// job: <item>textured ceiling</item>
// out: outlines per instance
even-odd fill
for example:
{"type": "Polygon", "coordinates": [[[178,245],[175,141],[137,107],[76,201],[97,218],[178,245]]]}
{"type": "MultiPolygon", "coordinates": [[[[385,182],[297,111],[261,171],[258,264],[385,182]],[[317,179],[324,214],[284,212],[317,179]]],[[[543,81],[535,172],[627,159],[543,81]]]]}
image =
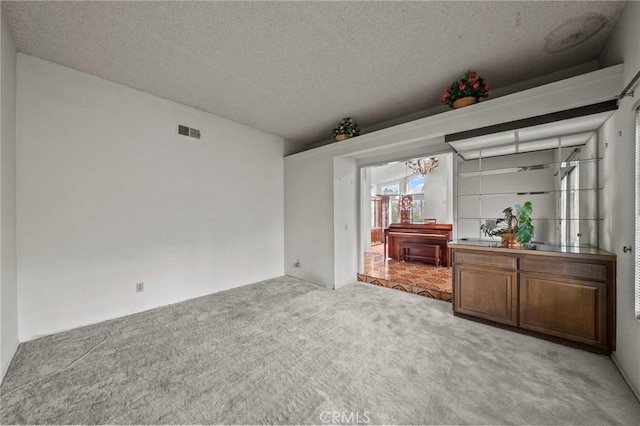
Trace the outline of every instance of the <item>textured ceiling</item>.
{"type": "Polygon", "coordinates": [[[303,144],[326,140],[341,117],[353,116],[362,128],[439,105],[444,86],[470,69],[477,70],[494,89],[597,59],[624,4],[620,2],[212,2],[131,2],[2,2],[2,8],[19,51],[204,110],[303,144]]]}

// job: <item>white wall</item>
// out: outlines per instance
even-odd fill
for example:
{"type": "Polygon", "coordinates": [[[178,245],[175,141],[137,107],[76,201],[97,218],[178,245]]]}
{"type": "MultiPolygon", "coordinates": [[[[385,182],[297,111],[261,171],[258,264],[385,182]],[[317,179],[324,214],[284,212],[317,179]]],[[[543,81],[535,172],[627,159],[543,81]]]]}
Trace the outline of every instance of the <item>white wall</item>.
{"type": "MultiPolygon", "coordinates": [[[[363,135],[340,142],[285,157],[285,273],[332,288],[335,286],[336,268],[345,273],[344,265],[336,264],[343,262],[351,264],[351,259],[341,259],[334,256],[335,244],[334,210],[355,208],[355,205],[341,205],[339,197],[334,191],[334,159],[342,157],[354,158],[358,166],[362,158],[375,159],[379,162],[396,160],[426,153],[438,154],[449,150],[442,140],[443,135],[568,109],[612,99],[620,85],[621,67],[602,70],[480,103],[471,107],[454,110],[363,135]],[[298,258],[301,262],[301,269],[293,266],[298,258]],[[403,155],[410,151],[418,151],[413,154],[403,155]]],[[[345,236],[356,241],[345,241],[341,235],[341,244],[352,246],[357,244],[357,237],[345,236]]],[[[355,267],[350,273],[355,281],[357,272],[355,267]]],[[[358,213],[344,212],[351,217],[358,213]]]]}
{"type": "Polygon", "coordinates": [[[334,263],[335,267],[334,274],[334,287],[337,288],[354,281],[353,271],[358,268],[358,250],[357,239],[358,233],[357,222],[357,195],[356,188],[357,184],[355,159],[347,158],[335,158],[334,163],[334,191],[336,203],[334,203],[334,263]]]}
{"type": "Polygon", "coordinates": [[[17,170],[19,334],[21,340],[137,312],[283,274],[283,139],[249,127],[27,55],[18,54],[17,136],[17,170]],[[177,135],[177,122],[201,129],[201,140],[177,135]],[[142,281],[146,291],[137,294],[134,286],[142,281]]]}
{"type": "Polygon", "coordinates": [[[332,157],[312,158],[310,161],[285,161],[285,175],[284,190],[286,195],[285,202],[285,273],[315,283],[323,285],[330,288],[334,287],[334,273],[333,166],[332,157]],[[300,261],[300,268],[294,268],[295,261],[300,261]]]}
{"type": "MultiPolygon", "coordinates": [[[[600,131],[601,143],[608,146],[602,150],[604,157],[602,178],[603,192],[601,211],[604,221],[601,231],[601,248],[617,254],[617,349],[613,357],[640,399],[640,322],[634,316],[634,253],[623,253],[622,247],[626,245],[634,246],[634,162],[635,110],[639,103],[640,85],[635,85],[635,97],[626,97],[619,102],[619,109],[600,131]]],[[[608,53],[603,57],[605,65],[624,62],[623,87],[627,85],[640,68],[640,2],[627,2],[620,18],[607,46],[608,53]]],[[[640,247],[634,247],[634,251],[640,247]]]]}
{"type": "Polygon", "coordinates": [[[16,263],[16,123],[15,119],[16,109],[16,49],[3,15],[1,21],[1,68],[0,73],[1,87],[0,91],[1,103],[0,111],[1,121],[1,134],[0,169],[1,175],[0,198],[0,273],[0,382],[4,376],[18,345],[18,297],[16,263]]]}
{"type": "Polygon", "coordinates": [[[372,221],[371,197],[376,195],[375,186],[372,182],[372,168],[362,167],[360,170],[360,176],[359,185],[357,190],[360,194],[360,199],[359,204],[356,208],[360,210],[360,220],[359,224],[360,236],[360,244],[358,270],[359,274],[364,272],[364,253],[370,251],[372,243],[371,235],[372,221]]]}
{"type": "Polygon", "coordinates": [[[449,153],[450,154],[438,155],[439,165],[432,173],[425,175],[425,210],[422,217],[429,218],[435,218],[438,223],[444,223],[453,224],[453,207],[452,203],[453,195],[453,154],[449,153]]]}
{"type": "MultiPolygon", "coordinates": [[[[370,168],[371,180],[371,184],[377,187],[379,185],[405,179],[407,176],[411,176],[410,172],[405,160],[394,164],[388,164],[380,166],[374,166],[370,168]]],[[[380,191],[376,191],[376,195],[378,195],[380,191]]]]}

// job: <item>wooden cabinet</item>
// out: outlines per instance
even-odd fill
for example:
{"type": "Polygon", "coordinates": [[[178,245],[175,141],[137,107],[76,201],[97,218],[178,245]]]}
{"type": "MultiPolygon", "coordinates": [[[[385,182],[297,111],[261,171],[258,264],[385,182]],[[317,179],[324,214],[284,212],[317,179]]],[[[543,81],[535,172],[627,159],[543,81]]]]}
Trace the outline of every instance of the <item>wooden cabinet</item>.
{"type": "Polygon", "coordinates": [[[604,252],[592,253],[563,253],[494,247],[471,246],[455,243],[451,244],[454,262],[453,304],[454,314],[505,327],[512,330],[599,352],[609,353],[615,349],[615,256],[604,252]]]}
{"type": "Polygon", "coordinates": [[[493,321],[511,325],[517,325],[518,311],[517,306],[517,274],[513,271],[496,269],[491,271],[485,268],[463,265],[455,268],[455,281],[456,285],[454,302],[456,311],[462,313],[493,321]]]}
{"type": "Polygon", "coordinates": [[[522,328],[592,345],[603,348],[607,347],[606,334],[606,303],[607,291],[605,283],[568,279],[540,274],[520,273],[520,308],[519,323],[522,328]]]}

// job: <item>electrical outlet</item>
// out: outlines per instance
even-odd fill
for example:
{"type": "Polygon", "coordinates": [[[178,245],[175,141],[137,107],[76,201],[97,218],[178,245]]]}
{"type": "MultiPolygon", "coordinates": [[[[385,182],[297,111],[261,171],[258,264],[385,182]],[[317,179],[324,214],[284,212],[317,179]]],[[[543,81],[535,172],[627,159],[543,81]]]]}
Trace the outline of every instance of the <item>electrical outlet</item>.
{"type": "Polygon", "coordinates": [[[144,290],[144,283],[142,282],[136,284],[136,292],[143,292],[144,290]]]}

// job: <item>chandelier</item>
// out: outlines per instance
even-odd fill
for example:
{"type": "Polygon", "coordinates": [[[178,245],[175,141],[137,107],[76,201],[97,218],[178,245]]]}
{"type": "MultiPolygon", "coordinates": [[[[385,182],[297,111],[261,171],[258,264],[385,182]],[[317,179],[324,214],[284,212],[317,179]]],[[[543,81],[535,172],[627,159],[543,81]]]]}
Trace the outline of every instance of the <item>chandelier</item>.
{"type": "Polygon", "coordinates": [[[411,169],[414,174],[420,174],[425,175],[428,173],[432,173],[435,168],[439,165],[439,161],[437,157],[432,157],[428,158],[421,159],[413,160],[407,163],[408,167],[411,169]]]}

